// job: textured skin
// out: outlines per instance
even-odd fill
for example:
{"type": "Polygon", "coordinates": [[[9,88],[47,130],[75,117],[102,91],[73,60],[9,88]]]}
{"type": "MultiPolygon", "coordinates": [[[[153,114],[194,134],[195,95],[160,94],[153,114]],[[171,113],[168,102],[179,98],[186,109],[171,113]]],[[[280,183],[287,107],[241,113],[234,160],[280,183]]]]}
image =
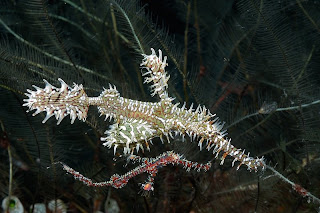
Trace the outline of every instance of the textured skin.
{"type": "Polygon", "coordinates": [[[247,166],[250,171],[253,170],[257,171],[259,167],[265,169],[265,163],[263,158],[253,158],[246,154],[244,150],[238,149],[231,144],[231,140],[226,138],[226,131],[222,130],[223,124],[204,107],[199,106],[195,109],[191,106],[188,110],[183,103],[183,106],[179,107],[179,103],[173,104],[173,98],[169,97],[167,91],[169,76],[166,75],[165,67],[167,66],[166,57],[162,58],[162,53],[159,49],[159,57],[152,48],[152,55],[143,55],[143,60],[141,66],[146,71],[141,75],[145,76],[145,83],[151,83],[151,96],[158,95],[161,101],[155,103],[138,101],[121,97],[115,86],[109,85],[109,88],[104,90],[98,97],[88,97],[85,93],[82,85],[74,84],[73,88],[70,87],[60,79],[61,84],[61,88],[57,88],[51,85],[46,81],[46,87],[42,89],[35,86],[36,91],[29,90],[26,94],[29,98],[23,100],[27,103],[23,104],[29,107],[29,110],[36,110],[35,115],[43,111],[48,112],[44,122],[54,114],[59,124],[66,115],[70,115],[72,124],[77,116],[81,120],[85,121],[87,114],[88,108],[91,104],[97,106],[100,113],[108,118],[112,118],[116,121],[105,133],[107,137],[102,137],[103,145],[114,149],[114,153],[119,149],[123,149],[124,154],[129,154],[145,148],[150,149],[151,138],[158,137],[163,141],[164,139],[170,141],[170,137],[174,139],[174,135],[181,135],[183,140],[186,135],[190,136],[194,141],[197,137],[200,150],[204,147],[208,150],[213,149],[213,153],[216,153],[216,158],[222,151],[221,164],[228,155],[234,158],[232,167],[236,161],[240,162],[237,169],[243,164],[247,166]]]}
{"type": "Polygon", "coordinates": [[[182,155],[177,154],[172,151],[168,151],[160,155],[155,158],[142,158],[138,156],[133,155],[129,155],[128,160],[140,163],[140,165],[128,172],[122,175],[115,174],[111,176],[108,181],[100,182],[95,182],[76,171],[65,164],[60,162],[62,165],[64,170],[73,175],[75,179],[77,179],[85,184],[89,186],[98,187],[104,187],[111,186],[115,188],[121,188],[125,186],[131,178],[132,178],[143,173],[147,173],[148,177],[145,183],[140,185],[144,191],[153,191],[154,178],[158,172],[159,168],[166,166],[169,164],[176,165],[182,165],[188,171],[194,169],[198,171],[202,170],[206,171],[210,169],[211,163],[209,162],[205,164],[196,163],[188,160],[184,159],[182,155]]]}

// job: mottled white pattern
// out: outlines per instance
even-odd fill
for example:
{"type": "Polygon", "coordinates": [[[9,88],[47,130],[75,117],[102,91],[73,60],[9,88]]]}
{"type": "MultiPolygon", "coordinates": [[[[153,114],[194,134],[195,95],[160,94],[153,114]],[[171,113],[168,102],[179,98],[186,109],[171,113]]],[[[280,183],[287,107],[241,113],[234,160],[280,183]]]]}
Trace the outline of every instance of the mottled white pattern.
{"type": "Polygon", "coordinates": [[[224,122],[220,122],[205,106],[198,106],[194,109],[192,103],[188,110],[185,103],[179,108],[180,103],[171,103],[175,100],[170,97],[167,92],[169,77],[165,70],[167,57],[162,57],[162,53],[160,49],[158,57],[152,48],[152,55],[143,55],[143,59],[141,65],[146,83],[151,83],[151,96],[157,95],[161,98],[159,102],[144,102],[121,97],[115,86],[109,84],[109,88],[103,90],[101,94],[97,97],[88,97],[84,91],[82,85],[74,84],[73,88],[69,87],[63,80],[59,79],[61,84],[61,88],[54,87],[45,80],[46,85],[44,89],[35,86],[35,91],[29,90],[26,94],[29,98],[23,100],[26,102],[23,106],[28,106],[30,111],[36,109],[35,115],[43,111],[48,112],[43,122],[45,122],[54,114],[59,124],[65,116],[69,114],[71,119],[72,124],[76,118],[85,121],[87,115],[88,107],[91,105],[97,106],[101,116],[105,116],[105,119],[114,120],[115,122],[105,133],[106,136],[101,138],[103,145],[113,149],[115,153],[122,150],[124,154],[131,154],[135,151],[144,150],[145,146],[149,151],[153,138],[159,137],[163,144],[165,139],[170,143],[170,138],[174,138],[173,133],[181,136],[183,142],[187,134],[193,141],[198,140],[198,145],[201,151],[205,147],[208,151],[213,149],[213,153],[217,159],[222,152],[221,165],[228,155],[234,158],[232,167],[236,161],[240,162],[237,169],[243,164],[247,166],[249,170],[253,170],[257,171],[259,167],[265,169],[266,165],[263,158],[253,158],[246,154],[244,150],[235,148],[231,143],[231,139],[226,137],[226,130],[223,130],[224,122]]]}

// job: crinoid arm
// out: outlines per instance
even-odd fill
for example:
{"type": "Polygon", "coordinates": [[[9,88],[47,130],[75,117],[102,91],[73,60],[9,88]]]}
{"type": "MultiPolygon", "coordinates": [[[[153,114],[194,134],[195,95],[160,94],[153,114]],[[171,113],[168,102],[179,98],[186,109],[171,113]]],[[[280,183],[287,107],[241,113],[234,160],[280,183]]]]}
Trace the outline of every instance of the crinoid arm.
{"type": "Polygon", "coordinates": [[[34,91],[30,90],[24,95],[28,96],[28,99],[24,99],[25,103],[22,105],[30,107],[28,111],[37,110],[33,113],[33,117],[41,112],[46,111],[47,113],[43,123],[45,123],[50,117],[54,116],[58,120],[57,123],[59,125],[65,116],[70,115],[72,125],[77,117],[80,120],[85,121],[87,117],[88,108],[89,108],[88,98],[81,84],[79,85],[74,83],[73,87],[68,86],[63,80],[59,78],[61,84],[60,88],[53,86],[44,79],[45,85],[43,89],[33,85],[36,90],[34,91]]]}

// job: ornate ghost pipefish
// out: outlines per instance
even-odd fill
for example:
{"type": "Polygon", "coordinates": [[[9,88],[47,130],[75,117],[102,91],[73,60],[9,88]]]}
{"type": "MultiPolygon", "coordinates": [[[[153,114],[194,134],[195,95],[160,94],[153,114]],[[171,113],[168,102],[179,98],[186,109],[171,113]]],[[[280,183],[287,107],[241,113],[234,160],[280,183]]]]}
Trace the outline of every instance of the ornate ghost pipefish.
{"type": "Polygon", "coordinates": [[[169,77],[165,70],[167,57],[162,57],[162,53],[160,49],[158,57],[152,48],[151,56],[143,54],[143,59],[140,65],[143,69],[142,74],[145,78],[144,83],[151,83],[151,96],[158,95],[161,101],[156,102],[145,102],[121,97],[115,86],[109,85],[109,89],[104,89],[98,97],[88,97],[85,92],[82,85],[74,84],[73,87],[68,86],[62,79],[58,79],[61,83],[61,87],[57,88],[53,86],[44,79],[46,85],[43,89],[33,85],[36,91],[27,90],[28,99],[24,99],[24,105],[29,107],[29,111],[36,110],[33,115],[46,111],[47,113],[43,122],[46,122],[52,115],[58,120],[57,125],[69,114],[73,124],[76,118],[83,121],[86,121],[89,106],[97,106],[100,113],[110,119],[114,119],[115,123],[105,132],[106,136],[101,138],[103,145],[109,148],[113,147],[115,154],[118,149],[123,149],[123,154],[132,154],[135,150],[138,152],[145,147],[150,151],[150,144],[153,138],[158,137],[163,141],[164,136],[170,143],[170,137],[174,138],[174,134],[181,135],[183,141],[186,134],[194,140],[199,137],[198,144],[200,150],[205,146],[208,151],[212,149],[216,159],[222,151],[221,166],[228,155],[233,158],[232,166],[239,160],[238,170],[241,165],[246,165],[248,169],[256,171],[260,168],[263,170],[267,167],[263,158],[254,158],[245,153],[245,150],[238,149],[231,144],[231,139],[226,137],[226,130],[223,130],[223,125],[215,115],[211,114],[207,108],[199,106],[194,110],[192,103],[190,109],[186,109],[185,103],[179,108],[180,103],[173,104],[173,98],[169,97],[167,90],[169,77]]]}

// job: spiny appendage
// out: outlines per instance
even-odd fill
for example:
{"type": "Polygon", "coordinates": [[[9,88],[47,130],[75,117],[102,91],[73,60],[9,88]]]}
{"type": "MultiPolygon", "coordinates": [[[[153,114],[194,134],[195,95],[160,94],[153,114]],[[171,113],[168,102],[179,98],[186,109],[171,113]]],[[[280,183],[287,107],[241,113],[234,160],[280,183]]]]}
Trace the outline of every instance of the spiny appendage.
{"type": "Polygon", "coordinates": [[[132,154],[135,149],[138,153],[140,149],[144,151],[143,144],[150,151],[149,143],[152,143],[151,140],[155,136],[156,130],[152,128],[152,126],[145,121],[131,118],[121,121],[120,123],[116,123],[110,126],[110,129],[105,132],[108,137],[101,137],[101,141],[105,142],[102,144],[110,149],[113,145],[114,153],[115,155],[117,148],[123,148],[123,154],[132,154]]]}
{"type": "Polygon", "coordinates": [[[98,97],[93,98],[89,98],[90,105],[96,105],[98,106],[98,110],[100,114],[100,116],[106,116],[105,119],[106,121],[109,117],[109,122],[113,118],[119,119],[117,115],[117,109],[114,108],[115,104],[119,101],[120,97],[120,94],[116,88],[116,87],[109,84],[109,89],[104,89],[98,97]]]}
{"type": "Polygon", "coordinates": [[[167,83],[170,77],[166,75],[165,67],[168,66],[166,62],[167,58],[165,55],[162,61],[162,52],[163,51],[159,50],[159,57],[156,55],[155,50],[151,48],[152,53],[151,55],[147,55],[143,54],[143,59],[141,64],[140,65],[141,67],[146,69],[147,71],[141,75],[145,76],[149,75],[145,79],[144,83],[148,83],[152,82],[151,88],[153,97],[157,93],[161,99],[169,99],[167,91],[168,85],[167,83]]]}
{"type": "Polygon", "coordinates": [[[193,109],[193,103],[189,109],[186,108],[184,103],[180,109],[176,103],[166,114],[173,114],[172,118],[166,120],[166,124],[172,127],[176,134],[181,134],[183,142],[186,133],[191,139],[191,141],[197,140],[201,151],[204,145],[209,152],[213,147],[213,152],[217,158],[222,151],[223,153],[221,160],[221,165],[223,164],[225,159],[228,155],[234,158],[232,165],[233,167],[235,163],[237,161],[241,162],[240,163],[237,168],[238,170],[242,164],[247,165],[248,169],[256,171],[260,168],[265,169],[266,165],[263,158],[253,158],[246,154],[245,155],[245,150],[238,149],[234,147],[231,143],[231,139],[226,139],[227,132],[223,128],[224,123],[220,122],[218,118],[215,114],[211,114],[209,110],[204,107],[199,106],[195,109],[193,109]],[[206,141],[205,145],[202,144],[206,141]]]}
{"type": "Polygon", "coordinates": [[[121,188],[125,186],[131,178],[143,173],[148,173],[149,175],[145,183],[141,184],[142,190],[147,191],[153,191],[154,179],[159,169],[169,164],[176,165],[182,165],[188,171],[195,168],[198,172],[202,170],[207,171],[211,168],[211,163],[202,164],[190,161],[185,159],[182,155],[174,153],[173,151],[168,151],[155,158],[142,158],[138,156],[132,155],[128,157],[128,161],[132,161],[135,163],[142,163],[132,170],[128,172],[123,175],[116,174],[112,175],[109,181],[99,182],[94,182],[90,179],[84,176],[78,172],[61,162],[63,169],[72,175],[76,179],[80,181],[89,186],[100,187],[110,186],[116,188],[121,188]]]}
{"type": "Polygon", "coordinates": [[[194,123],[188,126],[192,133],[200,137],[198,144],[201,150],[203,146],[202,142],[206,141],[206,148],[209,152],[213,147],[213,154],[217,154],[214,156],[217,158],[220,152],[224,152],[221,158],[221,165],[223,164],[225,159],[228,155],[234,158],[232,165],[233,168],[235,162],[238,161],[241,163],[237,166],[237,171],[242,164],[246,165],[250,171],[253,170],[258,172],[258,168],[262,168],[263,171],[266,167],[266,165],[263,158],[253,158],[248,155],[251,153],[245,154],[245,150],[238,149],[234,147],[231,143],[231,138],[229,139],[225,137],[226,133],[226,130],[222,130],[224,123],[219,122],[216,117],[214,120],[197,123],[194,123]]]}
{"type": "MultiPolygon", "coordinates": [[[[171,130],[175,130],[183,136],[185,132],[193,137],[198,136],[200,137],[199,144],[201,150],[204,139],[207,140],[207,149],[209,150],[214,147],[213,153],[217,153],[216,158],[222,150],[224,152],[221,163],[222,165],[227,154],[235,158],[232,165],[234,165],[235,161],[240,161],[238,168],[243,164],[247,165],[249,170],[253,170],[257,171],[258,167],[265,169],[265,163],[263,157],[255,159],[244,153],[244,152],[230,144],[230,140],[224,138],[226,134],[226,130],[222,131],[223,123],[219,122],[216,118],[210,121],[207,121],[211,119],[215,116],[209,113],[211,112],[206,111],[205,107],[201,108],[200,105],[194,112],[191,105],[189,110],[184,109],[185,105],[181,108],[178,108],[178,103],[171,108],[170,114],[175,114],[175,117],[167,119],[164,123],[171,123],[170,128],[166,128],[166,130],[162,130],[163,134],[167,136],[170,134],[171,130]]],[[[158,58],[153,48],[151,55],[144,55],[143,62],[139,65],[148,70],[142,75],[151,75],[145,78],[146,83],[152,82],[153,84],[151,87],[153,92],[152,95],[158,94],[162,101],[166,99],[170,99],[167,94],[168,80],[170,76],[166,76],[165,68],[167,65],[166,61],[167,57],[165,55],[162,62],[162,53],[160,49],[158,58]]],[[[162,135],[159,136],[162,140],[162,135]]]]}
{"type": "Polygon", "coordinates": [[[231,139],[227,139],[214,135],[215,136],[211,136],[211,138],[207,140],[207,151],[214,147],[213,152],[214,155],[216,152],[216,159],[221,151],[224,153],[222,154],[220,166],[221,165],[225,162],[224,161],[227,156],[228,155],[234,158],[232,164],[232,168],[237,160],[241,163],[237,166],[237,170],[239,169],[241,165],[246,165],[248,169],[248,170],[257,172],[260,167],[263,171],[264,170],[266,169],[266,165],[264,161],[264,157],[258,158],[249,157],[250,153],[246,154],[244,150],[238,149],[231,144],[231,139]]]}
{"type": "Polygon", "coordinates": [[[89,107],[88,98],[81,84],[80,85],[74,84],[73,88],[69,87],[63,80],[59,78],[61,84],[61,88],[57,88],[53,86],[44,79],[45,85],[43,89],[33,85],[36,90],[34,91],[27,89],[28,93],[24,94],[29,97],[23,101],[27,102],[22,105],[30,107],[29,108],[28,112],[35,109],[36,111],[32,114],[34,116],[41,112],[46,111],[47,113],[43,123],[45,123],[51,116],[55,115],[55,117],[58,121],[57,124],[60,124],[64,117],[69,114],[71,119],[71,123],[74,123],[75,119],[78,117],[79,120],[85,121],[87,116],[88,109],[89,107]]]}
{"type": "Polygon", "coordinates": [[[102,92],[100,96],[95,99],[101,100],[103,104],[98,105],[98,107],[100,114],[106,116],[106,118],[113,118],[118,122],[122,120],[130,118],[134,118],[144,120],[152,123],[150,120],[156,108],[160,106],[160,102],[154,103],[148,102],[144,102],[121,97],[119,93],[114,89],[109,89],[102,92]]]}

